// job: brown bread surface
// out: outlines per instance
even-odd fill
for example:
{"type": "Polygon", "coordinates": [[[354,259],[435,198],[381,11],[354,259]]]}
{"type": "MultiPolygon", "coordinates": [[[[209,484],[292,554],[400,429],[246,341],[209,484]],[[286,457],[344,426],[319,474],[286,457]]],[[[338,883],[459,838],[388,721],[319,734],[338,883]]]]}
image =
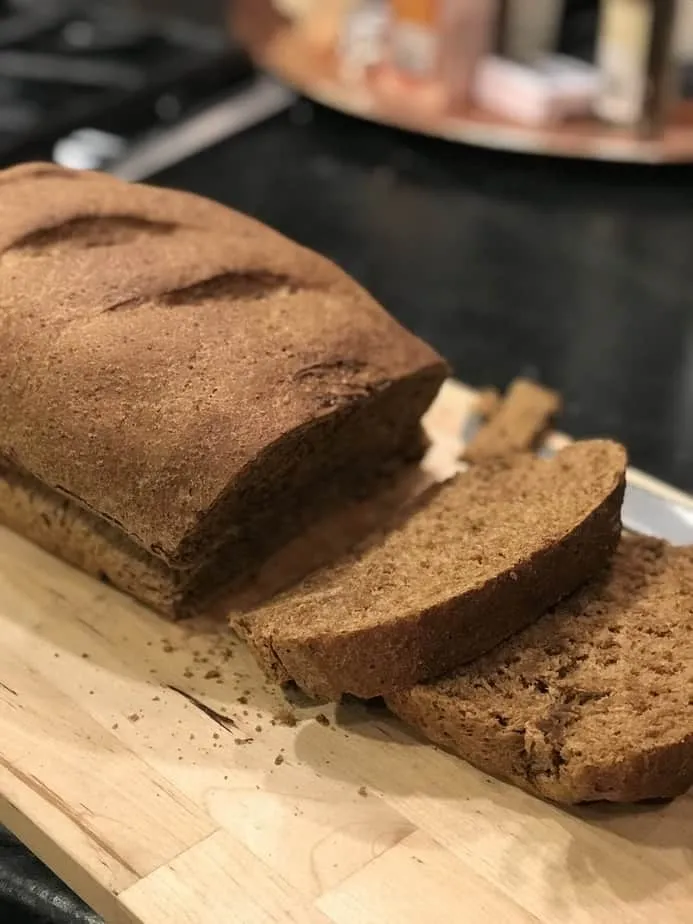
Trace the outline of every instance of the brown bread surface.
{"type": "Polygon", "coordinates": [[[387,698],[392,710],[431,739],[485,771],[550,800],[565,803],[605,800],[623,802],[679,796],[693,784],[693,548],[674,548],[661,541],[642,537],[623,537],[609,570],[525,631],[468,667],[431,685],[422,685],[387,698]]]}
{"type": "Polygon", "coordinates": [[[369,698],[441,675],[487,651],[543,614],[547,608],[601,570],[618,542],[626,462],[625,450],[606,440],[571,445],[549,461],[526,456],[494,466],[479,466],[441,488],[434,498],[376,544],[334,566],[317,573],[262,608],[234,620],[233,625],[248,640],[268,674],[280,683],[293,680],[310,695],[335,698],[345,692],[369,698]]]}
{"type": "Polygon", "coordinates": [[[421,454],[419,422],[446,375],[446,366],[435,352],[397,324],[365,291],[333,264],[245,216],[187,193],[127,184],[102,174],[72,172],[47,164],[31,164],[0,172],[0,384],[0,473],[12,510],[0,514],[9,525],[165,612],[183,613],[215,586],[245,571],[341,495],[360,490],[381,470],[421,454]],[[138,577],[123,579],[122,556],[134,559],[138,577]],[[101,560],[104,544],[116,550],[117,565],[101,560]]]}
{"type": "MultiPolygon", "coordinates": [[[[559,394],[526,379],[519,378],[514,380],[502,400],[485,398],[480,402],[478,412],[481,417],[487,419],[472,439],[462,455],[465,460],[472,463],[480,463],[534,449],[562,407],[559,394]]],[[[493,395],[492,390],[481,394],[493,395]]]]}

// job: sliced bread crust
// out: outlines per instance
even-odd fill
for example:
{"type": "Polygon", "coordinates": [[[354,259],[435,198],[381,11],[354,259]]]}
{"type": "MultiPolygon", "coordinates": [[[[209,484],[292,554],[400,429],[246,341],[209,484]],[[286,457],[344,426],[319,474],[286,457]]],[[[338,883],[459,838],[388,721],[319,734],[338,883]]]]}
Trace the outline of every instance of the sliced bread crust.
{"type": "Polygon", "coordinates": [[[505,396],[501,399],[491,391],[480,397],[478,414],[486,421],[472,439],[462,455],[465,460],[475,464],[534,450],[541,438],[547,431],[561,408],[561,398],[557,393],[526,379],[518,378],[512,382],[505,396]]]}
{"type": "Polygon", "coordinates": [[[538,622],[477,662],[438,682],[391,695],[386,700],[393,711],[433,741],[449,749],[491,775],[500,777],[544,798],[567,804],[596,801],[630,802],[681,795],[693,784],[693,548],[674,548],[658,540],[641,537],[623,537],[610,569],[538,622]]]}
{"type": "Polygon", "coordinates": [[[526,456],[491,467],[481,467],[459,477],[377,544],[331,568],[325,569],[265,606],[234,620],[234,626],[246,638],[270,677],[282,683],[292,680],[307,693],[323,698],[337,698],[344,693],[370,698],[442,675],[474,659],[535,620],[551,606],[602,569],[618,542],[626,460],[624,448],[606,440],[573,444],[550,461],[526,456]]]}

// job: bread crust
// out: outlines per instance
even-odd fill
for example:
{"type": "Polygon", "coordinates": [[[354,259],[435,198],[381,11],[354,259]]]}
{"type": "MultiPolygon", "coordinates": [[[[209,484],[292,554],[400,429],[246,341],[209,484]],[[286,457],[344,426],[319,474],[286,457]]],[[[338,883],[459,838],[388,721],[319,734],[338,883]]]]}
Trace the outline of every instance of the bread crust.
{"type": "Polygon", "coordinates": [[[511,383],[507,393],[502,399],[492,390],[481,394],[478,412],[484,422],[463,452],[463,459],[471,463],[481,463],[515,454],[534,450],[553,422],[561,407],[561,398],[557,393],[526,379],[518,378],[511,383]]]}

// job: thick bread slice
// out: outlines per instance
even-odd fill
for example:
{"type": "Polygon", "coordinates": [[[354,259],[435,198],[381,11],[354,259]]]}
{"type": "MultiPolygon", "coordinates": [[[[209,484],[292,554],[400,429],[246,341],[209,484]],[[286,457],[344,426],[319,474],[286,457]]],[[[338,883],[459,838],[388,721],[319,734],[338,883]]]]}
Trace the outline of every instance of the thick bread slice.
{"type": "Polygon", "coordinates": [[[437,683],[387,697],[391,709],[434,741],[450,749],[483,770],[548,799],[564,803],[606,800],[624,802],[679,796],[693,784],[693,548],[673,548],[660,541],[641,537],[624,537],[609,571],[529,628],[472,665],[437,683]]]}
{"type": "Polygon", "coordinates": [[[612,442],[598,441],[574,444],[549,461],[526,456],[494,467],[474,469],[442,488],[434,499],[385,537],[359,555],[314,575],[294,590],[234,622],[252,646],[270,676],[280,681],[293,680],[308,693],[332,698],[346,692],[367,698],[414,685],[418,681],[440,675],[479,656],[544,613],[546,609],[601,569],[618,542],[626,461],[625,450],[612,442]]]}
{"type": "Polygon", "coordinates": [[[0,475],[13,509],[0,520],[163,611],[183,615],[220,586],[253,570],[270,552],[339,499],[361,489],[382,470],[422,455],[418,424],[446,376],[446,366],[433,350],[398,325],[367,293],[333,264],[247,217],[195,196],[39,163],[0,171],[0,383],[0,475]]]}

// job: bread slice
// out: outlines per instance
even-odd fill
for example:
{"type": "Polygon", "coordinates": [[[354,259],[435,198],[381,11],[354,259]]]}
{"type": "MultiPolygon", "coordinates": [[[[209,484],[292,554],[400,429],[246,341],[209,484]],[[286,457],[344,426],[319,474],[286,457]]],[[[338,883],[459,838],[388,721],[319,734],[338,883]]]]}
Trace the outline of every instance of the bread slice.
{"type": "Polygon", "coordinates": [[[693,548],[675,548],[653,538],[623,537],[609,571],[526,630],[475,663],[438,682],[391,695],[387,701],[392,710],[436,743],[452,750],[481,769],[547,799],[568,803],[608,800],[620,803],[678,796],[693,784],[693,548]]]}
{"type": "Polygon", "coordinates": [[[511,463],[475,469],[458,477],[383,539],[357,555],[317,574],[264,607],[235,619],[233,624],[250,643],[269,675],[281,682],[294,681],[309,694],[333,698],[348,692],[368,699],[437,676],[475,658],[539,617],[545,610],[601,569],[618,541],[626,459],[623,448],[606,440],[574,444],[549,461],[525,456],[511,463]]]}
{"type": "Polygon", "coordinates": [[[341,498],[364,490],[384,470],[422,455],[419,422],[446,376],[446,365],[434,351],[397,324],[369,295],[334,265],[245,216],[187,193],[125,183],[104,175],[39,164],[0,171],[0,377],[4,395],[0,408],[0,521],[166,613],[183,616],[224,585],[252,571],[271,551],[341,498]]]}
{"type": "Polygon", "coordinates": [[[462,456],[465,460],[472,463],[479,463],[521,452],[533,450],[550,426],[561,407],[561,399],[557,393],[526,379],[518,378],[512,383],[505,396],[500,402],[494,402],[489,398],[485,398],[478,409],[481,416],[487,416],[488,420],[478,431],[469,443],[462,456]]]}

